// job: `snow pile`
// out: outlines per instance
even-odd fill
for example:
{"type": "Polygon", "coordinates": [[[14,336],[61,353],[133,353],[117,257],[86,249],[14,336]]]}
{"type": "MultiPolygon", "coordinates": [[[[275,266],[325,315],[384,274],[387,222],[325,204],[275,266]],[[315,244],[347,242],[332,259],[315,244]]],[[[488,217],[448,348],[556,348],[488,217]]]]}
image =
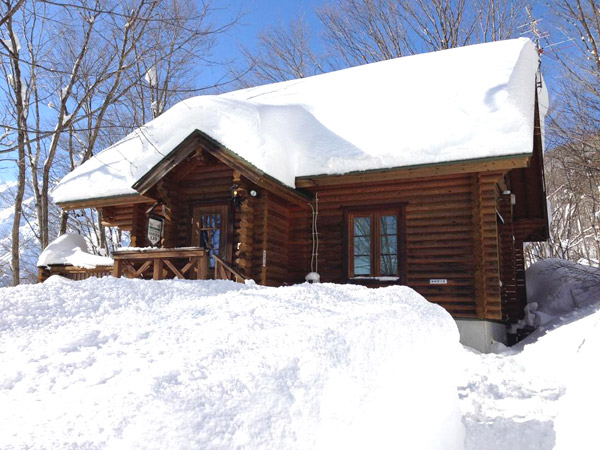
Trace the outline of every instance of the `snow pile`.
{"type": "MultiPolygon", "coordinates": [[[[531,40],[520,38],[389,60],[302,79],[267,85],[216,96],[199,96],[181,102],[114,145],[89,160],[64,178],[52,194],[56,203],[137,193],[132,186],[197,129],[201,131],[260,170],[289,186],[294,187],[296,177],[324,174],[341,174],[350,172],[481,158],[527,154],[532,152],[535,85],[539,57],[531,40]]],[[[539,93],[542,115],[548,105],[547,95],[545,90],[539,93]]]]}
{"type": "Polygon", "coordinates": [[[37,264],[38,267],[46,267],[52,265],[71,265],[76,267],[89,268],[94,268],[98,266],[112,266],[114,261],[110,258],[92,254],[90,254],[84,237],[75,233],[65,233],[49,244],[43,251],[39,257],[37,264]]]}
{"type": "Polygon", "coordinates": [[[598,429],[600,414],[598,410],[600,403],[600,389],[598,383],[600,379],[600,362],[598,358],[600,354],[600,313],[596,313],[586,320],[589,330],[577,348],[568,378],[566,393],[560,402],[560,410],[555,422],[556,438],[556,445],[555,450],[597,450],[600,446],[600,433],[598,429]]]}
{"type": "Polygon", "coordinates": [[[485,355],[469,351],[464,352],[464,378],[459,389],[463,419],[467,433],[466,446],[468,450],[493,450],[536,449],[545,450],[600,449],[600,434],[598,430],[600,395],[598,384],[600,372],[600,286],[592,287],[598,273],[586,267],[564,261],[548,260],[534,264],[527,273],[528,290],[545,311],[556,315],[519,344],[496,354],[485,355]]]}
{"type": "Polygon", "coordinates": [[[0,442],[6,447],[63,448],[322,448],[353,448],[462,449],[464,436],[456,390],[456,359],[459,355],[458,332],[452,318],[441,308],[428,302],[406,286],[373,290],[351,285],[306,284],[279,289],[221,281],[148,281],[106,278],[75,282],[52,276],[45,284],[0,289],[0,424],[0,442]]]}
{"type": "Polygon", "coordinates": [[[600,268],[582,265],[567,260],[553,259],[547,259],[536,263],[526,270],[526,278],[528,303],[526,320],[528,325],[538,327],[545,324],[560,315],[581,307],[600,301],[600,268]]]}

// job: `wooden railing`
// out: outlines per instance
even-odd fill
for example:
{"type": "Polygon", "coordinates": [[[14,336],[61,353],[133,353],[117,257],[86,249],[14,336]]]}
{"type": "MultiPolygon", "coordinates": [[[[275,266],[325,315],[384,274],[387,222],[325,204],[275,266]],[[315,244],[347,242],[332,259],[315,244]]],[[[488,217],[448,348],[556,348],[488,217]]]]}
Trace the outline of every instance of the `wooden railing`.
{"type": "Polygon", "coordinates": [[[245,282],[245,277],[238,272],[234,269],[227,263],[220,258],[215,255],[211,255],[214,259],[215,263],[214,270],[214,278],[224,280],[230,280],[241,283],[245,282]]]}
{"type": "Polygon", "coordinates": [[[187,247],[189,248],[124,250],[113,252],[114,265],[92,269],[79,268],[71,266],[55,266],[39,269],[38,281],[42,282],[50,276],[56,274],[75,280],[80,280],[91,277],[100,277],[112,275],[117,278],[124,277],[160,280],[173,278],[203,280],[210,278],[209,261],[210,257],[214,258],[214,279],[227,280],[243,283],[246,278],[218,256],[210,256],[206,249],[198,247],[187,247]]]}
{"type": "Polygon", "coordinates": [[[205,249],[198,247],[189,247],[187,248],[136,250],[117,251],[113,252],[114,265],[113,270],[113,276],[117,278],[123,276],[131,278],[141,278],[159,280],[172,278],[201,280],[208,279],[209,265],[209,255],[205,249]]]}
{"type": "Polygon", "coordinates": [[[59,275],[72,280],[82,280],[93,277],[101,278],[113,274],[113,266],[101,266],[94,268],[83,268],[67,265],[53,265],[48,267],[38,267],[38,282],[43,282],[51,276],[54,275],[59,275]]]}

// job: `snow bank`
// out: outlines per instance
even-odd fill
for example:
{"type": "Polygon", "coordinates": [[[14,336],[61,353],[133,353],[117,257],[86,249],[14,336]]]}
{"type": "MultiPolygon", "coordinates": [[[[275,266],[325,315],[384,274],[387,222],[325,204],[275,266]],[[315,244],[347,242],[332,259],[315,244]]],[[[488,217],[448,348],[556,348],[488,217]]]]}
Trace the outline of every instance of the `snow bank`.
{"type": "Polygon", "coordinates": [[[598,383],[600,379],[600,362],[597,358],[600,354],[600,313],[596,312],[588,321],[590,328],[574,354],[575,358],[567,382],[567,388],[564,396],[560,401],[560,410],[555,422],[556,438],[555,450],[597,450],[600,446],[600,433],[598,426],[600,415],[598,410],[600,403],[600,389],[598,383]]]}
{"type": "Polygon", "coordinates": [[[455,373],[460,348],[455,323],[442,308],[429,303],[409,288],[399,287],[371,290],[363,287],[307,284],[282,288],[270,288],[219,281],[148,281],[107,278],[75,282],[54,277],[44,284],[0,289],[0,441],[4,446],[44,448],[295,448],[352,448],[461,449],[464,437],[458,407],[455,373]]]}
{"type": "Polygon", "coordinates": [[[37,264],[38,267],[44,267],[52,265],[71,265],[76,267],[89,268],[94,268],[98,266],[113,266],[113,261],[111,258],[90,254],[84,237],[75,233],[65,233],[49,244],[39,257],[37,264]]]}
{"type": "Polygon", "coordinates": [[[582,265],[567,260],[553,259],[548,259],[537,262],[527,269],[526,275],[528,306],[528,324],[536,327],[543,325],[560,315],[570,312],[575,309],[600,301],[600,268],[582,265]]]}
{"type": "Polygon", "coordinates": [[[600,390],[597,385],[600,374],[600,289],[597,269],[560,260],[546,260],[535,264],[526,272],[529,298],[540,305],[536,322],[547,321],[520,343],[497,354],[484,355],[468,352],[464,352],[465,377],[459,387],[463,417],[467,433],[466,450],[495,450],[534,449],[545,450],[600,449],[600,433],[597,426],[599,418],[600,390]]]}
{"type": "MultiPolygon", "coordinates": [[[[294,186],[296,177],[324,174],[339,174],[358,171],[531,153],[532,145],[536,72],[539,58],[531,40],[520,38],[389,60],[302,79],[267,85],[216,96],[199,96],[180,102],[118,143],[93,157],[64,178],[52,194],[56,203],[136,193],[131,186],[196,130],[202,131],[257,168],[289,186],[294,186]]],[[[540,100],[547,103],[547,96],[541,91],[540,100]]],[[[542,113],[548,105],[541,105],[542,113]]]]}

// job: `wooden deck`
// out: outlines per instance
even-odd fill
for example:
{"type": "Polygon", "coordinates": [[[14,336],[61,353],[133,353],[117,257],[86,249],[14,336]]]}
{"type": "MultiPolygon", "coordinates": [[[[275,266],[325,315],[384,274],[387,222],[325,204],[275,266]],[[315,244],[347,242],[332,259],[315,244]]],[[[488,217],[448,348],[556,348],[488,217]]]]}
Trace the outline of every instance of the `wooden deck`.
{"type": "Polygon", "coordinates": [[[117,251],[113,252],[114,265],[113,270],[113,276],[117,278],[124,276],[130,278],[139,278],[159,280],[166,279],[190,279],[201,280],[208,279],[209,271],[209,254],[204,248],[196,247],[183,248],[117,251]]]}
{"type": "Polygon", "coordinates": [[[185,248],[115,251],[112,256],[115,262],[112,275],[117,278],[123,276],[131,278],[139,278],[159,280],[166,279],[184,279],[201,280],[212,279],[230,280],[238,282],[244,282],[245,278],[221,258],[214,256],[214,270],[211,274],[209,267],[209,261],[211,257],[206,249],[199,247],[189,247],[185,248]]]}
{"type": "Polygon", "coordinates": [[[81,280],[92,277],[102,277],[111,275],[117,278],[123,277],[159,280],[168,279],[179,279],[202,280],[212,279],[227,280],[243,283],[246,279],[227,262],[218,257],[214,256],[214,269],[210,268],[209,261],[211,257],[206,249],[198,247],[189,247],[185,248],[126,250],[113,252],[114,265],[88,269],[65,265],[59,265],[39,268],[38,282],[43,282],[52,275],[58,275],[75,280],[81,280]]]}

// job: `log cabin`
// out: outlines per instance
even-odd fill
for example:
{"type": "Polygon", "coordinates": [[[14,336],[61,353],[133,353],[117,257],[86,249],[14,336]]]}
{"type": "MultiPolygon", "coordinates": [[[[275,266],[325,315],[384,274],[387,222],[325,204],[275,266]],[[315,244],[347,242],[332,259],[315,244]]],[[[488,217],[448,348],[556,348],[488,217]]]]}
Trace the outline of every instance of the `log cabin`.
{"type": "Polygon", "coordinates": [[[54,189],[53,198],[64,209],[97,208],[103,224],[129,231],[132,249],[115,253],[115,276],[201,278],[230,276],[272,286],[302,283],[305,279],[379,287],[406,284],[450,312],[457,322],[464,342],[485,350],[493,339],[503,341],[506,325],[521,319],[526,301],[523,244],[548,239],[548,215],[543,174],[543,124],[549,98],[540,73],[538,51],[530,40],[522,38],[399,58],[291,81],[185,100],[75,169],[54,189]]]}

